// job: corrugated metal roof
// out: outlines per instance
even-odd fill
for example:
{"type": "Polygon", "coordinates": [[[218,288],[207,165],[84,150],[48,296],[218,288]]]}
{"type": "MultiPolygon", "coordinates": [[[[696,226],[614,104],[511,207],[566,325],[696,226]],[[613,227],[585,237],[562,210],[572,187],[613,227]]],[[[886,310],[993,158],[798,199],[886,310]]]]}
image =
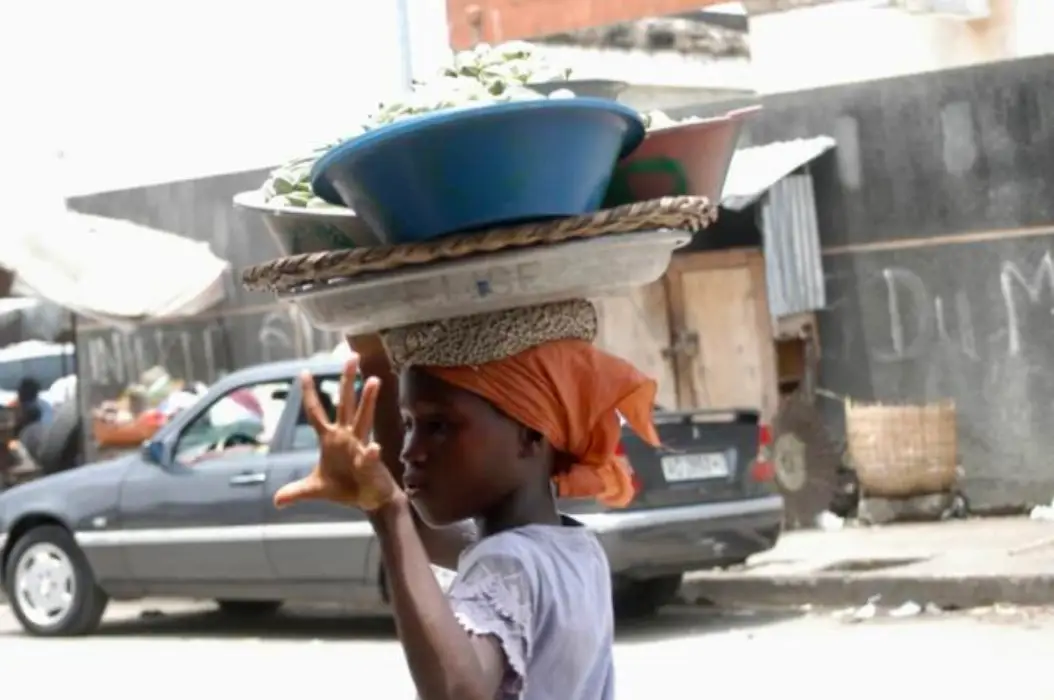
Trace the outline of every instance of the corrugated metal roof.
{"type": "Polygon", "coordinates": [[[813,138],[791,140],[737,150],[731,163],[722,194],[722,206],[729,209],[740,210],[753,203],[781,180],[836,146],[835,140],[827,135],[813,138]]]}

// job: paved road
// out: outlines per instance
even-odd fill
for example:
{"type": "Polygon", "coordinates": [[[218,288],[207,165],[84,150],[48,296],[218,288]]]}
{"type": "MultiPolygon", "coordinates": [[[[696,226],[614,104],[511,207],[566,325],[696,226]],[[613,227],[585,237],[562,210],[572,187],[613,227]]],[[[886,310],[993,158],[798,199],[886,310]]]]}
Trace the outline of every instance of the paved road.
{"type": "MultiPolygon", "coordinates": [[[[1007,690],[1018,700],[1054,698],[1054,678],[1045,662],[1049,663],[1054,614],[1018,611],[880,619],[851,623],[830,614],[722,613],[696,609],[671,609],[652,622],[622,626],[616,648],[619,700],[662,697],[700,698],[719,687],[737,689],[728,695],[775,698],[798,694],[811,700],[907,697],[992,697],[1007,690]]],[[[199,607],[158,603],[152,606],[114,605],[104,630],[93,638],[71,640],[38,640],[21,636],[7,609],[0,606],[0,694],[19,699],[23,687],[27,697],[79,697],[101,692],[110,700],[219,697],[237,694],[256,700],[287,698],[356,698],[411,700],[414,695],[389,623],[300,613],[261,624],[235,624],[199,607]]]]}

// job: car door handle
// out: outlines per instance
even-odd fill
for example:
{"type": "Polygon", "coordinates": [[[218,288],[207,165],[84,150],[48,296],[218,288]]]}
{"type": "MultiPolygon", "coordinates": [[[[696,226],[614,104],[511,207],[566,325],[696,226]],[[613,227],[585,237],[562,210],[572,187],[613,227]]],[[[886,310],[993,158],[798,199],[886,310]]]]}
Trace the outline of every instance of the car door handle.
{"type": "Polygon", "coordinates": [[[266,474],[257,472],[255,473],[243,473],[231,477],[229,482],[231,486],[244,486],[262,484],[266,479],[266,474]]]}

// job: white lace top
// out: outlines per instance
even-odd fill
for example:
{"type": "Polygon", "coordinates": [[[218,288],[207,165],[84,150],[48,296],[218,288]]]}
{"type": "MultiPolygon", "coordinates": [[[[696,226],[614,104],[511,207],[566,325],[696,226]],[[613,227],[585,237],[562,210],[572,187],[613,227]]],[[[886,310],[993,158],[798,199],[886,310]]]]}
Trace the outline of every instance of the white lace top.
{"type": "Polygon", "coordinates": [[[502,700],[610,700],[614,697],[613,644],[613,623],[610,568],[600,543],[586,528],[574,525],[564,526],[530,525],[487,537],[463,553],[448,595],[457,618],[471,634],[492,635],[500,641],[507,661],[506,678],[498,697],[502,700]]]}

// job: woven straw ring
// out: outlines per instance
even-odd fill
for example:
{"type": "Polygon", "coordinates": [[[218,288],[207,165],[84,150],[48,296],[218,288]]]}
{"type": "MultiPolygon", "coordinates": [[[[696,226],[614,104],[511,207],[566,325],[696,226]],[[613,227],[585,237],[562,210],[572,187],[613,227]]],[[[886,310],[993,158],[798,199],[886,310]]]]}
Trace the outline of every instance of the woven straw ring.
{"type": "Polygon", "coordinates": [[[716,220],[717,209],[704,197],[682,196],[633,203],[586,215],[494,229],[476,233],[453,235],[419,243],[339,250],[285,257],[247,268],[242,275],[243,284],[247,289],[280,293],[294,291],[306,285],[318,285],[366,274],[495,252],[502,250],[611,235],[665,229],[699,232],[716,220]]]}

